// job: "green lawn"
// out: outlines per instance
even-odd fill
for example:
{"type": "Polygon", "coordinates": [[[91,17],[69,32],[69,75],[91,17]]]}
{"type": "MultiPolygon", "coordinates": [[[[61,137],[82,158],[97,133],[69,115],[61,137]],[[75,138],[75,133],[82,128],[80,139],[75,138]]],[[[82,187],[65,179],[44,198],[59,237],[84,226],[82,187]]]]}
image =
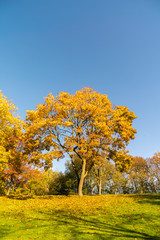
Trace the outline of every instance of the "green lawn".
{"type": "Polygon", "coordinates": [[[50,239],[54,240],[58,239],[69,240],[73,239],[77,240],[84,239],[91,239],[95,240],[104,239],[124,239],[152,239],[156,240],[160,239],[160,195],[151,195],[116,195],[94,196],[85,196],[81,197],[75,196],[51,196],[32,198],[27,199],[22,197],[21,199],[15,198],[0,197],[0,239],[14,240],[19,239],[23,240],[32,239],[50,239]]]}

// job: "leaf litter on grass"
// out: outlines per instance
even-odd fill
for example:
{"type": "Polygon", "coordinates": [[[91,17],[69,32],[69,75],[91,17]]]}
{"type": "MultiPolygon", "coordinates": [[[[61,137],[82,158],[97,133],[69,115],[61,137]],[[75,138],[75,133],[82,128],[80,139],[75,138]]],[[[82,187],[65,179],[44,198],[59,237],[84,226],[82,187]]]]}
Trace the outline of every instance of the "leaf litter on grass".
{"type": "Polygon", "coordinates": [[[158,205],[139,201],[143,198],[137,198],[126,195],[104,195],[102,196],[85,196],[81,197],[75,196],[50,196],[49,198],[37,197],[33,199],[22,200],[8,199],[4,197],[0,197],[0,218],[2,234],[0,232],[0,237],[3,239],[32,239],[41,239],[66,239],[64,240],[73,239],[117,239],[129,239],[134,237],[136,239],[160,239],[159,227],[160,215],[159,217],[158,205]],[[8,228],[4,228],[4,226],[8,226],[8,228]]]}

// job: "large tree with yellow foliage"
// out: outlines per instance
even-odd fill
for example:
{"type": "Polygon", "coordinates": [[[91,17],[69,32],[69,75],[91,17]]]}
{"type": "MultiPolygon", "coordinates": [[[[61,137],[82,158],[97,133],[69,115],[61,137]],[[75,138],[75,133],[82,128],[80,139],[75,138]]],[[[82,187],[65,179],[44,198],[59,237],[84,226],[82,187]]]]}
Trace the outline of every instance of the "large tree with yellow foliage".
{"type": "Polygon", "coordinates": [[[11,157],[12,153],[12,151],[16,143],[17,137],[18,137],[20,132],[21,132],[21,122],[17,116],[16,115],[16,109],[15,105],[4,96],[0,90],[0,171],[1,171],[7,166],[9,158],[11,157]]]}
{"type": "Polygon", "coordinates": [[[21,121],[16,113],[17,107],[0,92],[0,179],[1,183],[3,183],[5,188],[8,194],[12,188],[14,188],[15,183],[19,181],[19,182],[23,180],[22,177],[22,172],[24,176],[24,170],[26,167],[28,172],[28,168],[26,165],[27,155],[25,159],[23,150],[24,144],[24,135],[22,130],[23,128],[23,121],[21,121]]]}
{"type": "Polygon", "coordinates": [[[113,106],[107,96],[99,93],[90,88],[84,88],[72,95],[66,92],[62,92],[55,98],[51,93],[45,99],[44,103],[37,105],[37,109],[34,111],[27,111],[25,131],[27,141],[26,144],[26,152],[28,152],[30,160],[31,161],[44,166],[47,167],[51,166],[52,160],[63,158],[66,153],[72,158],[73,154],[76,154],[82,162],[82,170],[79,185],[78,194],[82,195],[83,182],[89,170],[95,165],[99,165],[105,159],[112,157],[113,159],[120,168],[129,168],[131,159],[126,157],[125,147],[129,143],[130,139],[134,139],[136,131],[132,126],[132,122],[136,117],[133,112],[129,111],[127,107],[119,106],[113,106]]]}

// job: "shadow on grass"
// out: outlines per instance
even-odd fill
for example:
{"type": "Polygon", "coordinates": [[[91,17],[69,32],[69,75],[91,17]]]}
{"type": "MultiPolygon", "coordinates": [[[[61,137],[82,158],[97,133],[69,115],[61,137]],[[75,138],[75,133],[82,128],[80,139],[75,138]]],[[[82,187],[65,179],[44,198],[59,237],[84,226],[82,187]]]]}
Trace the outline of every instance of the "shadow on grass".
{"type": "MultiPolygon", "coordinates": [[[[75,212],[68,211],[67,210],[49,210],[51,212],[39,211],[39,217],[33,216],[32,218],[25,216],[24,220],[24,224],[18,230],[22,232],[30,230],[35,232],[35,225],[37,225],[37,232],[35,237],[38,237],[38,233],[43,238],[47,239],[51,239],[50,237],[52,234],[52,238],[58,239],[58,236],[65,237],[63,238],[69,240],[73,239],[76,240],[89,239],[100,240],[104,240],[129,239],[141,239],[160,240],[160,236],[145,233],[146,226],[148,225],[145,223],[150,221],[150,216],[143,214],[145,221],[144,226],[142,223],[143,230],[136,227],[136,223],[139,223],[142,218],[142,214],[128,214],[120,215],[119,218],[121,222],[115,221],[117,222],[110,221],[110,217],[103,215],[100,217],[95,215],[89,216],[86,214],[79,214],[75,212]],[[47,230],[50,235],[47,238],[47,230]],[[28,221],[30,226],[26,227],[28,221]]],[[[2,225],[0,228],[0,239],[16,232],[16,229],[12,230],[2,225]]]]}
{"type": "MultiPolygon", "coordinates": [[[[154,235],[146,233],[147,223],[151,220],[149,215],[143,213],[143,217],[146,222],[141,221],[142,217],[142,214],[123,214],[118,216],[116,220],[112,222],[112,216],[105,216],[105,214],[101,216],[95,215],[97,214],[92,215],[82,214],[77,211],[70,210],[64,209],[57,210],[53,209],[47,210],[47,209],[43,211],[41,210],[38,211],[40,217],[36,218],[36,216],[30,217],[25,216],[25,224],[30,220],[31,224],[28,230],[34,230],[36,225],[38,226],[37,231],[40,230],[41,234],[43,234],[44,230],[49,229],[48,232],[50,231],[54,239],[55,235],[58,240],[58,236],[63,234],[64,239],[71,240],[71,239],[76,240],[89,239],[100,240],[104,240],[129,239],[141,239],[160,240],[158,233],[154,235]],[[141,229],[136,226],[137,223],[141,223],[142,229],[141,229]],[[119,216],[120,222],[118,222],[118,218],[119,216]]],[[[142,194],[140,195],[125,195],[128,197],[136,198],[138,202],[143,203],[160,204],[160,195],[156,194],[142,194]]],[[[8,235],[12,233],[10,229],[2,225],[0,228],[0,238],[6,237],[8,235]]],[[[24,231],[28,228],[24,225],[19,230],[24,231]]],[[[54,196],[47,196],[43,199],[50,199],[54,196]]],[[[25,200],[23,195],[23,198],[13,198],[16,199],[25,200]]],[[[47,237],[47,235],[43,237],[46,239],[52,239],[47,237]]],[[[57,196],[57,198],[63,198],[63,196],[57,196]]],[[[152,216],[152,220],[154,220],[154,216],[152,216]]],[[[31,196],[25,196],[31,198],[31,196]]]]}
{"type": "Polygon", "coordinates": [[[23,200],[32,199],[33,198],[34,200],[34,196],[30,195],[10,195],[6,196],[7,198],[12,199],[23,200]]]}
{"type": "MultiPolygon", "coordinates": [[[[158,236],[148,234],[141,231],[141,232],[135,229],[132,230],[134,224],[135,225],[136,225],[136,221],[142,218],[141,214],[136,214],[132,215],[132,219],[129,220],[131,221],[127,221],[127,225],[124,223],[119,224],[118,222],[114,224],[110,223],[108,218],[106,222],[104,217],[101,221],[95,216],[91,216],[87,220],[88,215],[76,216],[75,214],[67,213],[67,211],[57,210],[59,211],[54,211],[50,213],[45,213],[46,217],[48,218],[42,219],[40,220],[45,221],[52,221],[52,225],[54,229],[60,228],[64,226],[66,226],[70,229],[71,235],[72,236],[68,239],[93,239],[100,240],[111,239],[115,239],[115,240],[119,238],[124,239],[147,239],[160,240],[160,237],[158,236]]],[[[142,216],[148,221],[151,220],[149,216],[142,216]]],[[[122,215],[126,222],[126,219],[131,215],[122,215]]],[[[44,213],[45,212],[40,212],[41,214],[45,214],[44,213]]],[[[67,230],[66,228],[66,233],[64,234],[67,234],[67,230]]],[[[39,226],[42,227],[44,226],[39,226]]]]}
{"type": "Polygon", "coordinates": [[[16,195],[12,194],[7,196],[2,196],[10,199],[24,200],[31,199],[47,199],[45,200],[56,198],[62,199],[63,198],[70,197],[72,196],[60,195],[39,195],[41,196],[35,195],[16,195]]]}
{"type": "MultiPolygon", "coordinates": [[[[134,199],[138,200],[139,203],[147,203],[155,205],[160,205],[160,194],[134,194],[136,195],[132,194],[130,195],[126,195],[127,197],[136,198],[134,199]]],[[[124,198],[124,195],[123,196],[124,198]]]]}
{"type": "Polygon", "coordinates": [[[12,232],[9,227],[3,226],[0,225],[0,239],[7,236],[8,235],[12,232]]]}

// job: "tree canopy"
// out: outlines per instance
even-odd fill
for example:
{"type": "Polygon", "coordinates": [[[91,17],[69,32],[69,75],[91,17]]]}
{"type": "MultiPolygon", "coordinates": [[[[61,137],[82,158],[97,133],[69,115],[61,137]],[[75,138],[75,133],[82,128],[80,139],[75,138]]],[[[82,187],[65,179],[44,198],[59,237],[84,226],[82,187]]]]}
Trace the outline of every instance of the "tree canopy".
{"type": "Polygon", "coordinates": [[[5,183],[5,187],[8,193],[9,193],[10,189],[18,183],[20,183],[19,184],[24,182],[24,176],[28,175],[29,166],[26,166],[26,162],[24,158],[23,157],[23,134],[22,130],[23,126],[23,120],[22,122],[16,113],[17,107],[0,92],[0,181],[6,182],[5,183]]]}
{"type": "Polygon", "coordinates": [[[52,160],[63,158],[66,153],[71,157],[74,153],[82,160],[82,170],[79,185],[79,195],[82,195],[83,182],[89,171],[93,166],[99,164],[106,159],[112,158],[120,168],[124,166],[127,170],[130,166],[131,158],[127,157],[127,153],[125,149],[131,139],[134,139],[136,131],[132,126],[133,121],[136,117],[135,114],[126,107],[122,106],[113,106],[107,96],[107,95],[98,93],[90,88],[84,88],[72,95],[65,92],[60,92],[56,98],[50,93],[43,103],[38,105],[36,111],[27,111],[25,131],[27,141],[26,144],[26,152],[30,153],[30,160],[38,164],[42,164],[46,167],[51,166],[52,160]]]}
{"type": "Polygon", "coordinates": [[[16,106],[10,101],[0,92],[0,171],[1,171],[6,167],[9,162],[10,158],[11,160],[12,158],[15,153],[18,141],[18,137],[20,136],[22,127],[22,123],[16,114],[16,106]]]}

